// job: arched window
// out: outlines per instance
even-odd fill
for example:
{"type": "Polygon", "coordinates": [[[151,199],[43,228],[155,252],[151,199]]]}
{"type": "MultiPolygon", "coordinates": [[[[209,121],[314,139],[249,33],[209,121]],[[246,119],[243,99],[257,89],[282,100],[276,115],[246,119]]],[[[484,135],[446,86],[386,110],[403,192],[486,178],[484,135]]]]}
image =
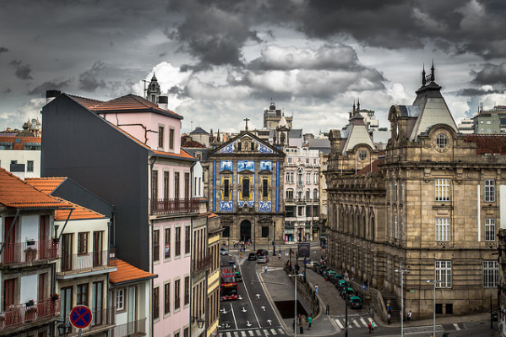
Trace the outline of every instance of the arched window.
{"type": "Polygon", "coordinates": [[[311,194],[310,189],[307,189],[306,192],[306,200],[310,200],[311,198],[311,194]]]}
{"type": "Polygon", "coordinates": [[[316,187],[313,191],[313,198],[314,200],[318,200],[319,198],[318,194],[318,190],[316,187]]]}

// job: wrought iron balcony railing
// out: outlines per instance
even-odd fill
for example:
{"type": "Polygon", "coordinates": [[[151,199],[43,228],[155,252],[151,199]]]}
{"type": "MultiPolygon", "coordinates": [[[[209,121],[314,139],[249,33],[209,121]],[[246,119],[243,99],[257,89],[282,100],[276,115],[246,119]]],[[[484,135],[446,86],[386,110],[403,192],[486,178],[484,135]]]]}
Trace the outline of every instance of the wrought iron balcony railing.
{"type": "Polygon", "coordinates": [[[55,259],[59,257],[58,249],[60,244],[51,240],[47,240],[45,241],[33,241],[17,243],[5,243],[5,247],[2,253],[2,264],[17,264],[32,263],[45,260],[55,259]]]}
{"type": "Polygon", "coordinates": [[[197,200],[191,199],[160,199],[152,200],[151,198],[151,214],[159,215],[168,214],[190,213],[199,211],[197,200]]]}
{"type": "Polygon", "coordinates": [[[45,299],[36,301],[32,305],[24,304],[12,305],[7,308],[6,311],[0,314],[0,332],[10,330],[26,324],[36,322],[42,322],[51,319],[60,315],[60,299],[45,299]]]}

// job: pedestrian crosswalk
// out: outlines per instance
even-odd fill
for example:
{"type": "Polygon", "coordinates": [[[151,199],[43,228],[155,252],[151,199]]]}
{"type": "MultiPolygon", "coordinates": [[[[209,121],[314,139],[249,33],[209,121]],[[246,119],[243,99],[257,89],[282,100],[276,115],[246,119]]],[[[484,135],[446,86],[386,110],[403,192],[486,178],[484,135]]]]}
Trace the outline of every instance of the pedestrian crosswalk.
{"type": "MultiPolygon", "coordinates": [[[[373,322],[372,318],[368,317],[349,317],[348,320],[348,329],[359,328],[367,328],[369,322],[373,322]]],[[[344,317],[340,318],[334,318],[334,320],[339,328],[341,330],[345,330],[345,323],[346,321],[344,317]]]]}
{"type": "Polygon", "coordinates": [[[286,335],[285,331],[281,328],[276,328],[253,329],[242,330],[230,331],[220,332],[218,337],[263,337],[282,336],[286,335]]]}

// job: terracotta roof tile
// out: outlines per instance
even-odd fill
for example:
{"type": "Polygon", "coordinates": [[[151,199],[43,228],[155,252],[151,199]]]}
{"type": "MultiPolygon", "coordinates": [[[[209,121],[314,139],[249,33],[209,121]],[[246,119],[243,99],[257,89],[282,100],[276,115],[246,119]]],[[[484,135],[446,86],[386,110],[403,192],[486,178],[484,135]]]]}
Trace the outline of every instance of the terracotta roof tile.
{"type": "Polygon", "coordinates": [[[173,153],[160,151],[152,151],[156,154],[164,155],[172,157],[181,158],[192,159],[196,160],[195,159],[192,155],[189,154],[181,148],[180,150],[180,154],[173,153]]]}
{"type": "Polygon", "coordinates": [[[384,159],[378,159],[372,162],[372,170],[370,165],[368,165],[360,170],[356,172],[357,175],[371,173],[379,172],[380,170],[379,165],[381,165],[384,163],[384,159]]]}
{"type": "MultiPolygon", "coordinates": [[[[70,217],[70,220],[97,219],[105,218],[105,215],[99,213],[61,198],[57,197],[53,197],[64,203],[69,207],[74,208],[70,217]]],[[[67,178],[63,177],[59,177],[55,178],[27,178],[26,182],[31,185],[48,195],[49,195],[67,178]]],[[[71,210],[57,210],[55,213],[55,220],[61,221],[66,220],[71,210]]]]}
{"type": "Polygon", "coordinates": [[[110,260],[110,264],[117,267],[117,271],[109,273],[109,282],[114,284],[119,283],[138,280],[157,277],[157,275],[146,272],[129,264],[129,263],[123,261],[119,259],[110,260]]]}
{"type": "Polygon", "coordinates": [[[477,148],[476,153],[477,155],[481,155],[486,153],[491,154],[496,154],[506,155],[506,135],[488,135],[476,134],[466,135],[465,142],[473,142],[477,144],[477,148]]]}
{"type": "Polygon", "coordinates": [[[8,207],[19,208],[53,208],[55,209],[68,207],[68,205],[51,196],[45,194],[34,187],[3,169],[0,167],[0,203],[8,207]]]}
{"type": "Polygon", "coordinates": [[[130,94],[99,104],[89,107],[87,105],[87,108],[98,113],[106,113],[109,111],[116,111],[121,110],[126,112],[130,110],[134,111],[145,110],[152,110],[160,112],[166,114],[174,115],[175,117],[182,118],[182,116],[172,111],[159,108],[158,105],[148,100],[136,95],[130,94]]]}
{"type": "Polygon", "coordinates": [[[104,103],[104,101],[95,100],[95,99],[86,98],[78,96],[72,95],[68,95],[70,96],[75,100],[79,102],[80,104],[89,109],[90,109],[93,107],[104,103]]]}
{"type": "Polygon", "coordinates": [[[54,177],[50,178],[25,178],[25,181],[29,184],[48,195],[49,195],[67,178],[63,177],[54,177]]]}

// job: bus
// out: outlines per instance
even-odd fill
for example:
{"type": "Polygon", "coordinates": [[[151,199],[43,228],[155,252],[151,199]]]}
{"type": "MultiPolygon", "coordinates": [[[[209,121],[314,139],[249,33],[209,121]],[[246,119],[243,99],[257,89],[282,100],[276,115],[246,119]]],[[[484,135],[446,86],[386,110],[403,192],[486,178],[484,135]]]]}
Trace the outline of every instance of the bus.
{"type": "Polygon", "coordinates": [[[235,269],[232,267],[221,267],[220,293],[221,301],[236,300],[239,298],[238,293],[238,286],[235,277],[235,269]]]}

